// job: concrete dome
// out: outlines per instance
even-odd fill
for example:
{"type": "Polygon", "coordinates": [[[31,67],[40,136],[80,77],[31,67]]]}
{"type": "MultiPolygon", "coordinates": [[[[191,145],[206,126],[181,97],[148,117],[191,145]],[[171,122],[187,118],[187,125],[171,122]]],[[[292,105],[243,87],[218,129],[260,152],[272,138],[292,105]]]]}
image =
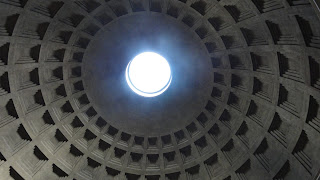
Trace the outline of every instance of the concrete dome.
{"type": "Polygon", "coordinates": [[[0,0],[0,180],[12,179],[17,180],[69,179],[84,180],[96,179],[129,180],[300,180],[314,180],[319,178],[320,165],[320,12],[315,0],[0,0]],[[126,82],[125,76],[126,66],[136,54],[150,51],[161,54],[170,64],[173,78],[170,87],[162,95],[151,98],[142,97],[132,92],[126,82]]]}

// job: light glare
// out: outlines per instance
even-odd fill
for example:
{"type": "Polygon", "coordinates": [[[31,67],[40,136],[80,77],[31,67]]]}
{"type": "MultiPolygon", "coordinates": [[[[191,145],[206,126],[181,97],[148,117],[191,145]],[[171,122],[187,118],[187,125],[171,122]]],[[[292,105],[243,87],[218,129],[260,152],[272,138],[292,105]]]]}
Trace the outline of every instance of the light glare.
{"type": "Polygon", "coordinates": [[[142,96],[148,97],[152,97],[157,96],[163,93],[169,86],[171,82],[172,78],[171,74],[171,70],[167,60],[158,54],[151,52],[146,52],[138,55],[131,61],[129,63],[126,70],[126,79],[129,86],[134,92],[142,96]]]}

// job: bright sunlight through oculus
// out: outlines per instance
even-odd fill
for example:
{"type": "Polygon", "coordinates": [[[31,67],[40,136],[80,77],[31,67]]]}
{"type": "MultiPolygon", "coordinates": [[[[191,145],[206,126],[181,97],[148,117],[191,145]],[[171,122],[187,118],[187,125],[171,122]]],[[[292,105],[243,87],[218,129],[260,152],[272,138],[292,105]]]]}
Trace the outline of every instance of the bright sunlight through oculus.
{"type": "Polygon", "coordinates": [[[170,84],[172,79],[171,70],[169,64],[165,58],[160,55],[156,53],[150,52],[145,52],[136,56],[133,60],[128,63],[126,70],[126,80],[130,88],[136,93],[142,96],[147,97],[154,97],[159,95],[166,91],[170,84]]]}

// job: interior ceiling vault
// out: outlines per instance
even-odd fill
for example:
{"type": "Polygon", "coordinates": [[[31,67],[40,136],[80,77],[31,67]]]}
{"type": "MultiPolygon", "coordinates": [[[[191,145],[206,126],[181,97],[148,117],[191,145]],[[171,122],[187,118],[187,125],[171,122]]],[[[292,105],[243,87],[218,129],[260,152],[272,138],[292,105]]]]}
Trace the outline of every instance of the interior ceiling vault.
{"type": "Polygon", "coordinates": [[[313,2],[308,0],[0,0],[0,179],[29,180],[74,179],[78,180],[101,179],[128,180],[288,180],[317,179],[320,168],[320,23],[313,2]],[[142,98],[131,92],[124,79],[125,66],[134,56],[144,50],[156,51],[165,57],[171,65],[173,74],[172,86],[162,95],[155,98],[142,98]]]}

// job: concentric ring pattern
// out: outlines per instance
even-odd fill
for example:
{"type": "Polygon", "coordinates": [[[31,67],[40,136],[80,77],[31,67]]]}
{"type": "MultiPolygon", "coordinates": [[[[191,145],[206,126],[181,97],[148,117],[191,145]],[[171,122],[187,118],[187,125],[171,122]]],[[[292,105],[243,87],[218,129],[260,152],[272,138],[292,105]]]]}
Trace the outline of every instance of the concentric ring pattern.
{"type": "Polygon", "coordinates": [[[33,179],[37,180],[52,179],[177,180],[203,180],[216,179],[220,180],[301,179],[315,179],[319,174],[320,158],[320,22],[309,0],[0,0],[0,179],[33,179]],[[98,33],[107,29],[108,24],[139,13],[148,16],[148,14],[161,14],[173,19],[198,37],[212,62],[213,85],[211,95],[206,104],[192,122],[171,133],[148,136],[125,131],[99,114],[94,101],[90,101],[84,84],[83,61],[90,63],[87,48],[98,33]]]}

